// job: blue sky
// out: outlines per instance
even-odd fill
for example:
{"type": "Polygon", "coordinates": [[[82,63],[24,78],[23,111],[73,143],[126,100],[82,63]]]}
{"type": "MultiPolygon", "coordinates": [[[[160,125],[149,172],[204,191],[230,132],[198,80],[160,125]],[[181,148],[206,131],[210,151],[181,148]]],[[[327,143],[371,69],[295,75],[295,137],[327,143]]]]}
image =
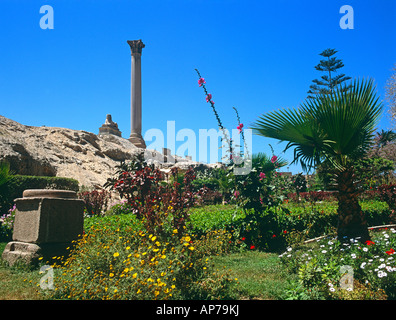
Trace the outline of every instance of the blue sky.
{"type": "MultiPolygon", "coordinates": [[[[279,0],[275,1],[227,0],[174,0],[170,1],[100,0],[1,0],[0,7],[1,48],[0,53],[0,114],[26,125],[64,127],[98,133],[98,129],[104,122],[107,113],[111,114],[126,139],[130,133],[130,50],[126,40],[142,39],[146,46],[142,54],[143,132],[156,127],[166,133],[167,121],[175,121],[176,131],[186,128],[194,130],[217,128],[217,123],[202,90],[197,84],[198,79],[194,69],[198,68],[205,79],[224,125],[231,130],[237,125],[233,107],[237,107],[246,128],[263,113],[285,107],[296,107],[303,102],[312,80],[322,75],[313,68],[320,61],[319,53],[328,48],[335,48],[346,66],[341,71],[351,77],[374,78],[379,96],[384,99],[384,86],[396,61],[396,0],[321,1],[305,1],[279,0]],[[343,15],[339,12],[342,5],[351,5],[354,11],[354,29],[342,30],[338,24],[343,15]],[[42,16],[39,11],[42,5],[52,5],[54,12],[54,29],[41,29],[39,23],[42,16]]],[[[253,136],[253,152],[270,153],[269,142],[279,156],[285,144],[279,145],[276,140],[253,136]]],[[[391,125],[385,109],[379,128],[390,129],[391,125]]],[[[293,155],[291,151],[282,156],[291,162],[293,155]]],[[[289,170],[295,173],[302,170],[297,166],[290,166],[289,170]]]]}

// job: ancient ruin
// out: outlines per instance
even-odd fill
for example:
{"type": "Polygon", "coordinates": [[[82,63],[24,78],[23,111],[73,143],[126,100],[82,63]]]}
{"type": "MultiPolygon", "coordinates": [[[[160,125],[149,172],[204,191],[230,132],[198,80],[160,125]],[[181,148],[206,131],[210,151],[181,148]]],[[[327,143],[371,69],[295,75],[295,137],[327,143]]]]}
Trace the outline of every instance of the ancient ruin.
{"type": "Polygon", "coordinates": [[[142,148],[147,148],[143,138],[141,134],[142,130],[142,96],[141,73],[141,58],[142,50],[145,46],[141,40],[134,40],[132,41],[128,40],[127,43],[129,44],[131,51],[131,132],[129,140],[137,147],[142,148]]]}
{"type": "Polygon", "coordinates": [[[111,114],[107,114],[106,117],[105,123],[99,128],[99,134],[112,134],[121,137],[121,132],[118,127],[118,125],[117,123],[112,121],[112,117],[111,114]]]}
{"type": "Polygon", "coordinates": [[[32,189],[23,191],[23,198],[15,199],[16,209],[15,219],[13,233],[13,241],[9,242],[3,252],[2,257],[5,260],[11,265],[20,260],[25,263],[34,265],[38,263],[40,256],[46,260],[50,259],[54,256],[64,255],[67,254],[67,248],[71,246],[73,240],[76,240],[83,232],[83,221],[84,201],[77,198],[76,192],[63,190],[32,189]]]}

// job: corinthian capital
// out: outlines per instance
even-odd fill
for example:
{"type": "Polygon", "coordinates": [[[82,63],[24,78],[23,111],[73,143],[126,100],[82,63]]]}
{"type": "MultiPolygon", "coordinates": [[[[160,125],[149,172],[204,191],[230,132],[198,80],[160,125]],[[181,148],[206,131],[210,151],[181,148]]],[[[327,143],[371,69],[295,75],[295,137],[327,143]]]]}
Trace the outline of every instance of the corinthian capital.
{"type": "Polygon", "coordinates": [[[142,41],[143,40],[129,40],[126,42],[130,45],[131,53],[131,54],[135,54],[137,53],[141,54],[142,52],[142,48],[146,47],[145,46],[142,41]]]}

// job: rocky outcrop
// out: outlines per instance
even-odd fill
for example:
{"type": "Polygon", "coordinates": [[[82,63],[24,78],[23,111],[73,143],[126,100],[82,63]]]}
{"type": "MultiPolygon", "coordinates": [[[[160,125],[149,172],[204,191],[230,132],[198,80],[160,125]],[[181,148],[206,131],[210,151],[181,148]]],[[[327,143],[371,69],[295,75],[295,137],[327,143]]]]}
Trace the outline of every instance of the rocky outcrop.
{"type": "MultiPolygon", "coordinates": [[[[0,161],[5,160],[10,163],[11,171],[15,174],[45,176],[54,176],[74,178],[79,181],[80,186],[95,187],[102,186],[114,173],[120,162],[132,159],[135,154],[144,150],[135,146],[128,140],[112,134],[98,135],[85,131],[54,127],[40,127],[26,126],[0,115],[0,161]]],[[[169,170],[173,165],[183,169],[190,165],[199,166],[203,165],[180,157],[174,157],[174,163],[165,164],[157,160],[152,161],[158,166],[165,170],[169,170]]]]}

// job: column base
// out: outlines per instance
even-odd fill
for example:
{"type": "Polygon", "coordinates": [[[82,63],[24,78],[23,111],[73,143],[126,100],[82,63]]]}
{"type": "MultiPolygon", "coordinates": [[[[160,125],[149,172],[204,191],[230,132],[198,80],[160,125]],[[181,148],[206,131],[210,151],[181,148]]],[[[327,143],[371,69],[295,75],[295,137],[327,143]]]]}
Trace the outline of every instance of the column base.
{"type": "Polygon", "coordinates": [[[128,140],[136,146],[136,147],[146,149],[146,145],[144,140],[141,134],[135,133],[131,133],[131,134],[128,140]]]}
{"type": "Polygon", "coordinates": [[[9,266],[13,265],[18,261],[30,266],[37,266],[39,263],[39,258],[43,258],[43,262],[50,261],[54,256],[67,258],[70,252],[69,247],[72,246],[71,242],[61,243],[49,243],[41,244],[31,243],[16,241],[10,241],[6,246],[2,254],[2,259],[8,262],[9,266]]]}

